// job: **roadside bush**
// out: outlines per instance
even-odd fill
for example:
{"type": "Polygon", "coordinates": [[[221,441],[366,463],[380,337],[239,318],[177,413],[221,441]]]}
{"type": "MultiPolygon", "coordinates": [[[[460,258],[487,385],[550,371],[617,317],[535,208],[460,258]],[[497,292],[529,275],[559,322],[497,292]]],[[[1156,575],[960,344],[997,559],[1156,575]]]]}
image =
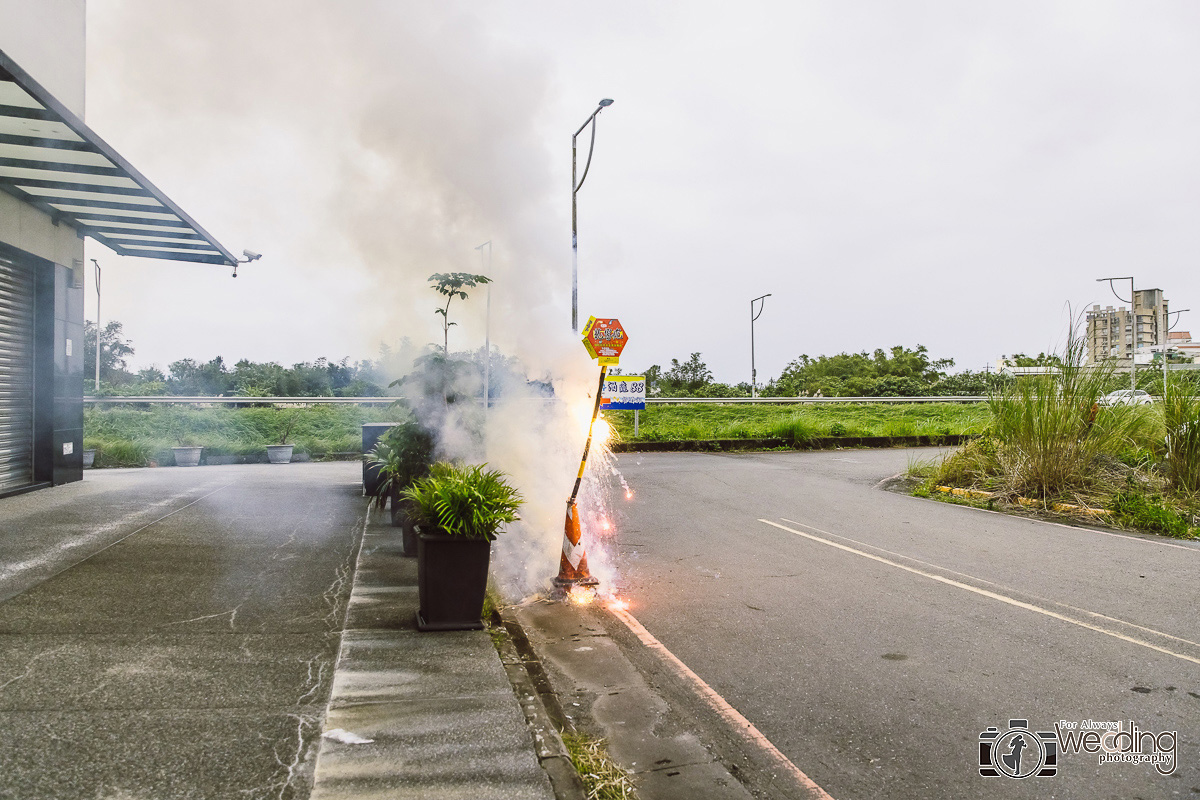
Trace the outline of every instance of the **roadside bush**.
{"type": "Polygon", "coordinates": [[[1165,470],[1169,483],[1176,491],[1190,493],[1200,491],[1200,399],[1195,394],[1195,387],[1181,380],[1167,380],[1162,406],[1165,435],[1165,470]]]}
{"type": "Polygon", "coordinates": [[[1104,364],[1084,368],[1084,341],[1072,335],[1069,340],[1060,375],[1029,376],[1014,382],[989,398],[997,447],[996,456],[1003,479],[1003,489],[1010,494],[1046,499],[1117,487],[1103,486],[1108,473],[1100,468],[1106,459],[1112,462],[1127,449],[1152,446],[1156,427],[1153,412],[1145,406],[1099,407],[1099,401],[1107,388],[1113,368],[1104,364]]]}
{"type": "Polygon", "coordinates": [[[1135,488],[1115,493],[1109,506],[1118,522],[1133,528],[1161,533],[1176,538],[1193,538],[1187,517],[1179,512],[1165,505],[1161,496],[1154,495],[1148,496],[1135,488]]]}

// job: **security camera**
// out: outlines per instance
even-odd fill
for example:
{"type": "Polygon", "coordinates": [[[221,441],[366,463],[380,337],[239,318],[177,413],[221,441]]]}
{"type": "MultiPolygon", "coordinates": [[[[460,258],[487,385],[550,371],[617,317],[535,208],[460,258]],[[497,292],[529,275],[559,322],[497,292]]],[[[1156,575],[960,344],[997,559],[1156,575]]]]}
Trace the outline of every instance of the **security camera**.
{"type": "Polygon", "coordinates": [[[243,254],[246,258],[247,261],[253,261],[261,258],[262,254],[251,251],[247,249],[248,250],[243,250],[243,254]]]}

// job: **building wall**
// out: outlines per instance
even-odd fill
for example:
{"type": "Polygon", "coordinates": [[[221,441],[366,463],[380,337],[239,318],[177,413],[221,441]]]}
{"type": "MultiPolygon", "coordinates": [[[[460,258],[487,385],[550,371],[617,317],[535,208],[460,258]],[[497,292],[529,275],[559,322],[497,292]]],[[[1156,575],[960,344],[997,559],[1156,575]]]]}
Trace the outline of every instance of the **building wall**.
{"type": "Polygon", "coordinates": [[[85,118],[86,0],[0,0],[0,48],[39,83],[80,118],[85,118]]]}
{"type": "MultiPolygon", "coordinates": [[[[58,484],[82,479],[82,418],[84,303],[84,241],[70,225],[58,224],[47,214],[6,193],[0,192],[0,249],[33,272],[35,279],[34,481],[58,484]]],[[[0,48],[63,104],[82,118],[85,110],[85,0],[0,0],[0,48]]]]}
{"type": "Polygon", "coordinates": [[[1169,314],[1168,302],[1159,288],[1135,291],[1133,309],[1094,306],[1088,311],[1086,337],[1089,363],[1113,358],[1128,362],[1136,356],[1146,356],[1152,353],[1152,347],[1163,343],[1169,314]]]}

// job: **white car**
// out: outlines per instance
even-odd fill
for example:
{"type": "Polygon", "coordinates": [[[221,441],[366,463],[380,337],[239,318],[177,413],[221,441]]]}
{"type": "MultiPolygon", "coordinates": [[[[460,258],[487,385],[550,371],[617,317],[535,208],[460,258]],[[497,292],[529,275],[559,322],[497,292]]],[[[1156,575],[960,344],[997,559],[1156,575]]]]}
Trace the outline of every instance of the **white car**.
{"type": "Polygon", "coordinates": [[[1153,403],[1153,399],[1150,394],[1142,390],[1119,390],[1110,393],[1100,398],[1099,405],[1104,406],[1133,405],[1149,405],[1153,403]]]}

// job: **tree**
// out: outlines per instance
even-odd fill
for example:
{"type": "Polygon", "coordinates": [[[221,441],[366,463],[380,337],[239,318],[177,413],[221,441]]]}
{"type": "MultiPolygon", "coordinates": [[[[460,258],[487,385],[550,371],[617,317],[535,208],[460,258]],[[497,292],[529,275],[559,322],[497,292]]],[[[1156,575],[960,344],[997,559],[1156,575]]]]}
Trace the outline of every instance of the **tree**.
{"type": "Polygon", "coordinates": [[[1043,352],[1034,357],[1029,356],[1023,353],[1017,353],[1012,356],[1002,356],[1002,360],[1007,362],[1011,365],[1017,367],[1056,367],[1060,368],[1064,365],[1061,357],[1055,354],[1047,354],[1043,352]]]}
{"type": "Polygon", "coordinates": [[[923,344],[913,350],[897,345],[887,350],[877,349],[872,353],[843,353],[832,356],[820,356],[814,359],[805,354],[788,364],[778,379],[768,384],[767,393],[788,396],[818,392],[827,396],[898,396],[926,392],[934,384],[945,377],[945,371],[954,365],[953,359],[932,360],[923,344]]]}
{"type": "Polygon", "coordinates": [[[693,352],[687,362],[681,364],[677,359],[671,359],[671,367],[663,376],[663,380],[674,388],[692,392],[697,391],[712,382],[713,376],[698,352],[693,352]]]}
{"type": "Polygon", "coordinates": [[[437,292],[447,298],[445,306],[435,309],[435,313],[441,315],[444,334],[444,343],[443,354],[448,357],[448,328],[456,323],[449,322],[448,311],[452,300],[456,297],[466,300],[468,296],[463,287],[473,287],[479,284],[486,284],[492,281],[487,276],[467,273],[437,273],[428,278],[437,292]]]}
{"type": "MultiPolygon", "coordinates": [[[[126,359],[136,353],[130,340],[122,338],[123,326],[121,322],[113,320],[103,327],[100,334],[100,370],[102,382],[119,383],[128,381],[132,376],[128,373],[126,359]]],[[[84,355],[85,371],[94,376],[93,372],[96,361],[96,324],[90,321],[85,321],[84,340],[84,355]]]]}

